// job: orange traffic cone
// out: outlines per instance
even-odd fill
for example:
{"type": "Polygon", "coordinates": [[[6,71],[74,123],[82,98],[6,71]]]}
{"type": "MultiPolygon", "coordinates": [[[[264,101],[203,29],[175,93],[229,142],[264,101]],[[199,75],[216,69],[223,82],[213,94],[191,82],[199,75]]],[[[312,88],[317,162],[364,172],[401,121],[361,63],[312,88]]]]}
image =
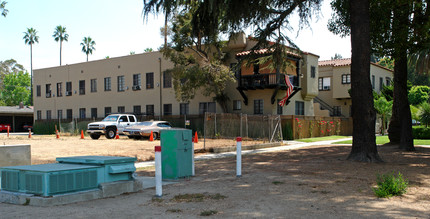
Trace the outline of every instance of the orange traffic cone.
{"type": "Polygon", "coordinates": [[[29,133],[28,138],[31,138],[31,129],[29,129],[29,133]]]}
{"type": "Polygon", "coordinates": [[[118,129],[117,128],[116,133],[115,139],[119,139],[118,129]]]}
{"type": "Polygon", "coordinates": [[[198,143],[198,136],[197,131],[195,132],[194,143],[198,143]]]}
{"type": "Polygon", "coordinates": [[[56,132],[56,138],[59,139],[59,133],[57,129],[56,132]]]}
{"type": "Polygon", "coordinates": [[[150,136],[149,141],[154,141],[153,135],[153,131],[152,130],[150,136]]]}
{"type": "Polygon", "coordinates": [[[84,139],[84,134],[82,129],[81,131],[81,138],[79,139],[84,139]]]}

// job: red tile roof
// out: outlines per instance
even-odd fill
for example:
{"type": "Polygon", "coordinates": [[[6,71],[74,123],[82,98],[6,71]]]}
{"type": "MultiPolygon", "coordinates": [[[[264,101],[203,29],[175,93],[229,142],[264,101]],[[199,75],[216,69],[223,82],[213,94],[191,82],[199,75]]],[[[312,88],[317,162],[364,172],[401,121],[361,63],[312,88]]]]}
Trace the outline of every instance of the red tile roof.
{"type": "MultiPolygon", "coordinates": [[[[243,51],[239,53],[236,54],[236,56],[245,56],[251,54],[251,53],[256,54],[266,54],[270,53],[274,51],[274,49],[270,49],[270,50],[266,48],[263,49],[255,50],[253,50],[243,51]]],[[[301,58],[301,56],[299,54],[291,52],[292,51],[287,51],[287,54],[295,57],[301,58]]]]}
{"type": "MultiPolygon", "coordinates": [[[[326,60],[320,61],[318,62],[318,66],[332,66],[334,67],[347,66],[351,65],[351,58],[344,58],[346,59],[342,59],[326,60]]],[[[392,71],[394,71],[378,64],[371,62],[371,64],[387,70],[392,71]]]]}

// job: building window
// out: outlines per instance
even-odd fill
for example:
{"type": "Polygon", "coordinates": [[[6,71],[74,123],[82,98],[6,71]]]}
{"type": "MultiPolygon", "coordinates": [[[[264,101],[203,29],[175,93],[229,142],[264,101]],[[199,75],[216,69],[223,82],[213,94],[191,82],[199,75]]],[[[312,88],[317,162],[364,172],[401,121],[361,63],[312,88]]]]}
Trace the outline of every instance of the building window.
{"type": "Polygon", "coordinates": [[[233,100],[233,110],[241,110],[241,100],[233,100]]]}
{"type": "Polygon", "coordinates": [[[42,86],[38,85],[36,87],[36,94],[39,98],[41,95],[41,87],[42,86]]]}
{"type": "Polygon", "coordinates": [[[172,115],[172,104],[164,104],[163,107],[164,115],[172,115]]]}
{"type": "Polygon", "coordinates": [[[91,82],[91,92],[97,92],[97,79],[91,79],[90,84],[91,82]]]}
{"type": "Polygon", "coordinates": [[[382,77],[378,78],[381,80],[379,80],[380,84],[379,82],[379,87],[380,91],[383,90],[383,85],[384,87],[383,82],[383,78],[382,77]]]}
{"type": "Polygon", "coordinates": [[[163,74],[163,87],[166,88],[171,88],[172,86],[172,77],[171,72],[167,71],[164,71],[163,74]]]}
{"type": "Polygon", "coordinates": [[[41,110],[37,110],[36,115],[37,120],[41,120],[42,118],[42,114],[41,110]]]}
{"type": "Polygon", "coordinates": [[[318,89],[321,91],[326,90],[330,90],[330,77],[320,77],[318,80],[318,89]]]}
{"type": "Polygon", "coordinates": [[[146,105],[146,115],[154,115],[154,105],[146,105]]]}
{"type": "Polygon", "coordinates": [[[85,80],[80,80],[79,83],[79,95],[85,95],[85,80]]]}
{"type": "Polygon", "coordinates": [[[118,92],[126,91],[125,90],[125,83],[124,76],[119,76],[117,77],[118,83],[118,92]]]}
{"type": "Polygon", "coordinates": [[[199,114],[204,114],[205,112],[216,113],[216,103],[214,102],[200,102],[199,105],[199,114]]]}
{"type": "Polygon", "coordinates": [[[46,118],[47,120],[51,120],[52,118],[51,114],[51,110],[47,110],[46,113],[46,118]]]}
{"type": "Polygon", "coordinates": [[[331,116],[341,116],[341,107],[339,106],[333,106],[333,112],[331,116]]]}
{"type": "Polygon", "coordinates": [[[154,87],[154,73],[150,72],[152,73],[146,73],[146,89],[153,89],[154,87]]]}
{"type": "Polygon", "coordinates": [[[391,84],[391,78],[387,77],[385,78],[386,80],[386,86],[390,86],[391,84]]]}
{"type": "Polygon", "coordinates": [[[72,94],[72,82],[66,82],[66,96],[71,96],[72,94]]]}
{"type": "Polygon", "coordinates": [[[66,111],[66,115],[67,119],[71,120],[73,117],[73,113],[72,109],[67,109],[66,111]]]}
{"type": "Polygon", "coordinates": [[[57,110],[57,118],[58,120],[62,120],[63,118],[63,111],[61,110],[57,110]]]}
{"type": "Polygon", "coordinates": [[[97,119],[97,108],[91,108],[91,118],[93,119],[97,119]]]}
{"type": "Polygon", "coordinates": [[[254,100],[254,114],[263,114],[263,109],[264,103],[263,99],[257,99],[259,100],[254,100]]]}
{"type": "Polygon", "coordinates": [[[295,114],[298,115],[304,115],[304,102],[302,101],[296,101],[295,104],[295,114]]]}
{"type": "Polygon", "coordinates": [[[256,62],[253,64],[253,73],[255,74],[259,74],[260,65],[256,62]]]}
{"type": "Polygon", "coordinates": [[[79,111],[79,118],[81,119],[85,119],[86,117],[86,109],[84,108],[80,108],[79,111]]]}
{"type": "Polygon", "coordinates": [[[108,115],[111,114],[112,110],[111,107],[106,107],[104,108],[105,114],[106,117],[108,115]]]}
{"type": "Polygon", "coordinates": [[[57,83],[57,97],[61,97],[62,95],[62,83],[57,83]]]}
{"type": "Polygon", "coordinates": [[[133,113],[136,114],[141,114],[141,106],[140,105],[136,105],[134,106],[133,107],[133,113]]]}
{"type": "Polygon", "coordinates": [[[104,91],[111,91],[111,77],[105,77],[104,80],[104,91]]]}
{"type": "Polygon", "coordinates": [[[133,85],[132,89],[135,90],[141,90],[141,75],[140,73],[138,74],[133,74],[133,85]]]}
{"type": "Polygon", "coordinates": [[[51,96],[51,84],[46,84],[46,98],[50,98],[51,96]]]}
{"type": "Polygon", "coordinates": [[[311,66],[311,78],[315,78],[316,76],[316,67],[315,66],[311,66]]]}
{"type": "Polygon", "coordinates": [[[351,75],[349,74],[342,74],[342,84],[350,84],[351,82],[351,75]]]}
{"type": "Polygon", "coordinates": [[[125,106],[118,106],[118,113],[125,113],[125,106]]]}
{"type": "MultiPolygon", "coordinates": [[[[277,113],[278,115],[282,115],[283,113],[283,107],[278,104],[277,105],[277,113]]],[[[278,103],[282,100],[280,99],[278,99],[277,102],[278,103]]]]}
{"type": "Polygon", "coordinates": [[[375,89],[375,77],[373,74],[371,77],[372,89],[375,89]]]}
{"type": "Polygon", "coordinates": [[[180,115],[188,115],[189,113],[189,103],[180,103],[180,115]]]}

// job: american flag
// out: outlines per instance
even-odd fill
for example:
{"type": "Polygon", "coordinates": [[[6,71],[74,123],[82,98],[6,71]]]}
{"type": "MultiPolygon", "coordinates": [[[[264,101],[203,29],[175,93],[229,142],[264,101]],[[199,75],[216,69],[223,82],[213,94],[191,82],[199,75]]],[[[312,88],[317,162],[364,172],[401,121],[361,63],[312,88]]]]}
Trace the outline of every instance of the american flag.
{"type": "Polygon", "coordinates": [[[284,106],[288,98],[291,94],[293,90],[293,86],[290,81],[288,75],[285,75],[285,82],[287,86],[286,95],[278,104],[282,107],[284,106]]]}

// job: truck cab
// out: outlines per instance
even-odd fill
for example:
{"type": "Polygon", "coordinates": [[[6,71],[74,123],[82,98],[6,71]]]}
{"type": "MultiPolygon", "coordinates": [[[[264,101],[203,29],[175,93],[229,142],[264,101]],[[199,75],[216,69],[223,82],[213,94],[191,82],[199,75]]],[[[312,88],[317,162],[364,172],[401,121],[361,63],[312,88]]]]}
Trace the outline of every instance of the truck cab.
{"type": "Polygon", "coordinates": [[[131,126],[137,124],[137,120],[135,116],[131,114],[112,114],[105,117],[102,121],[98,122],[89,123],[87,128],[87,132],[93,140],[94,139],[99,139],[101,135],[105,135],[107,139],[114,139],[117,133],[122,135],[123,131],[126,127],[131,126]]]}

